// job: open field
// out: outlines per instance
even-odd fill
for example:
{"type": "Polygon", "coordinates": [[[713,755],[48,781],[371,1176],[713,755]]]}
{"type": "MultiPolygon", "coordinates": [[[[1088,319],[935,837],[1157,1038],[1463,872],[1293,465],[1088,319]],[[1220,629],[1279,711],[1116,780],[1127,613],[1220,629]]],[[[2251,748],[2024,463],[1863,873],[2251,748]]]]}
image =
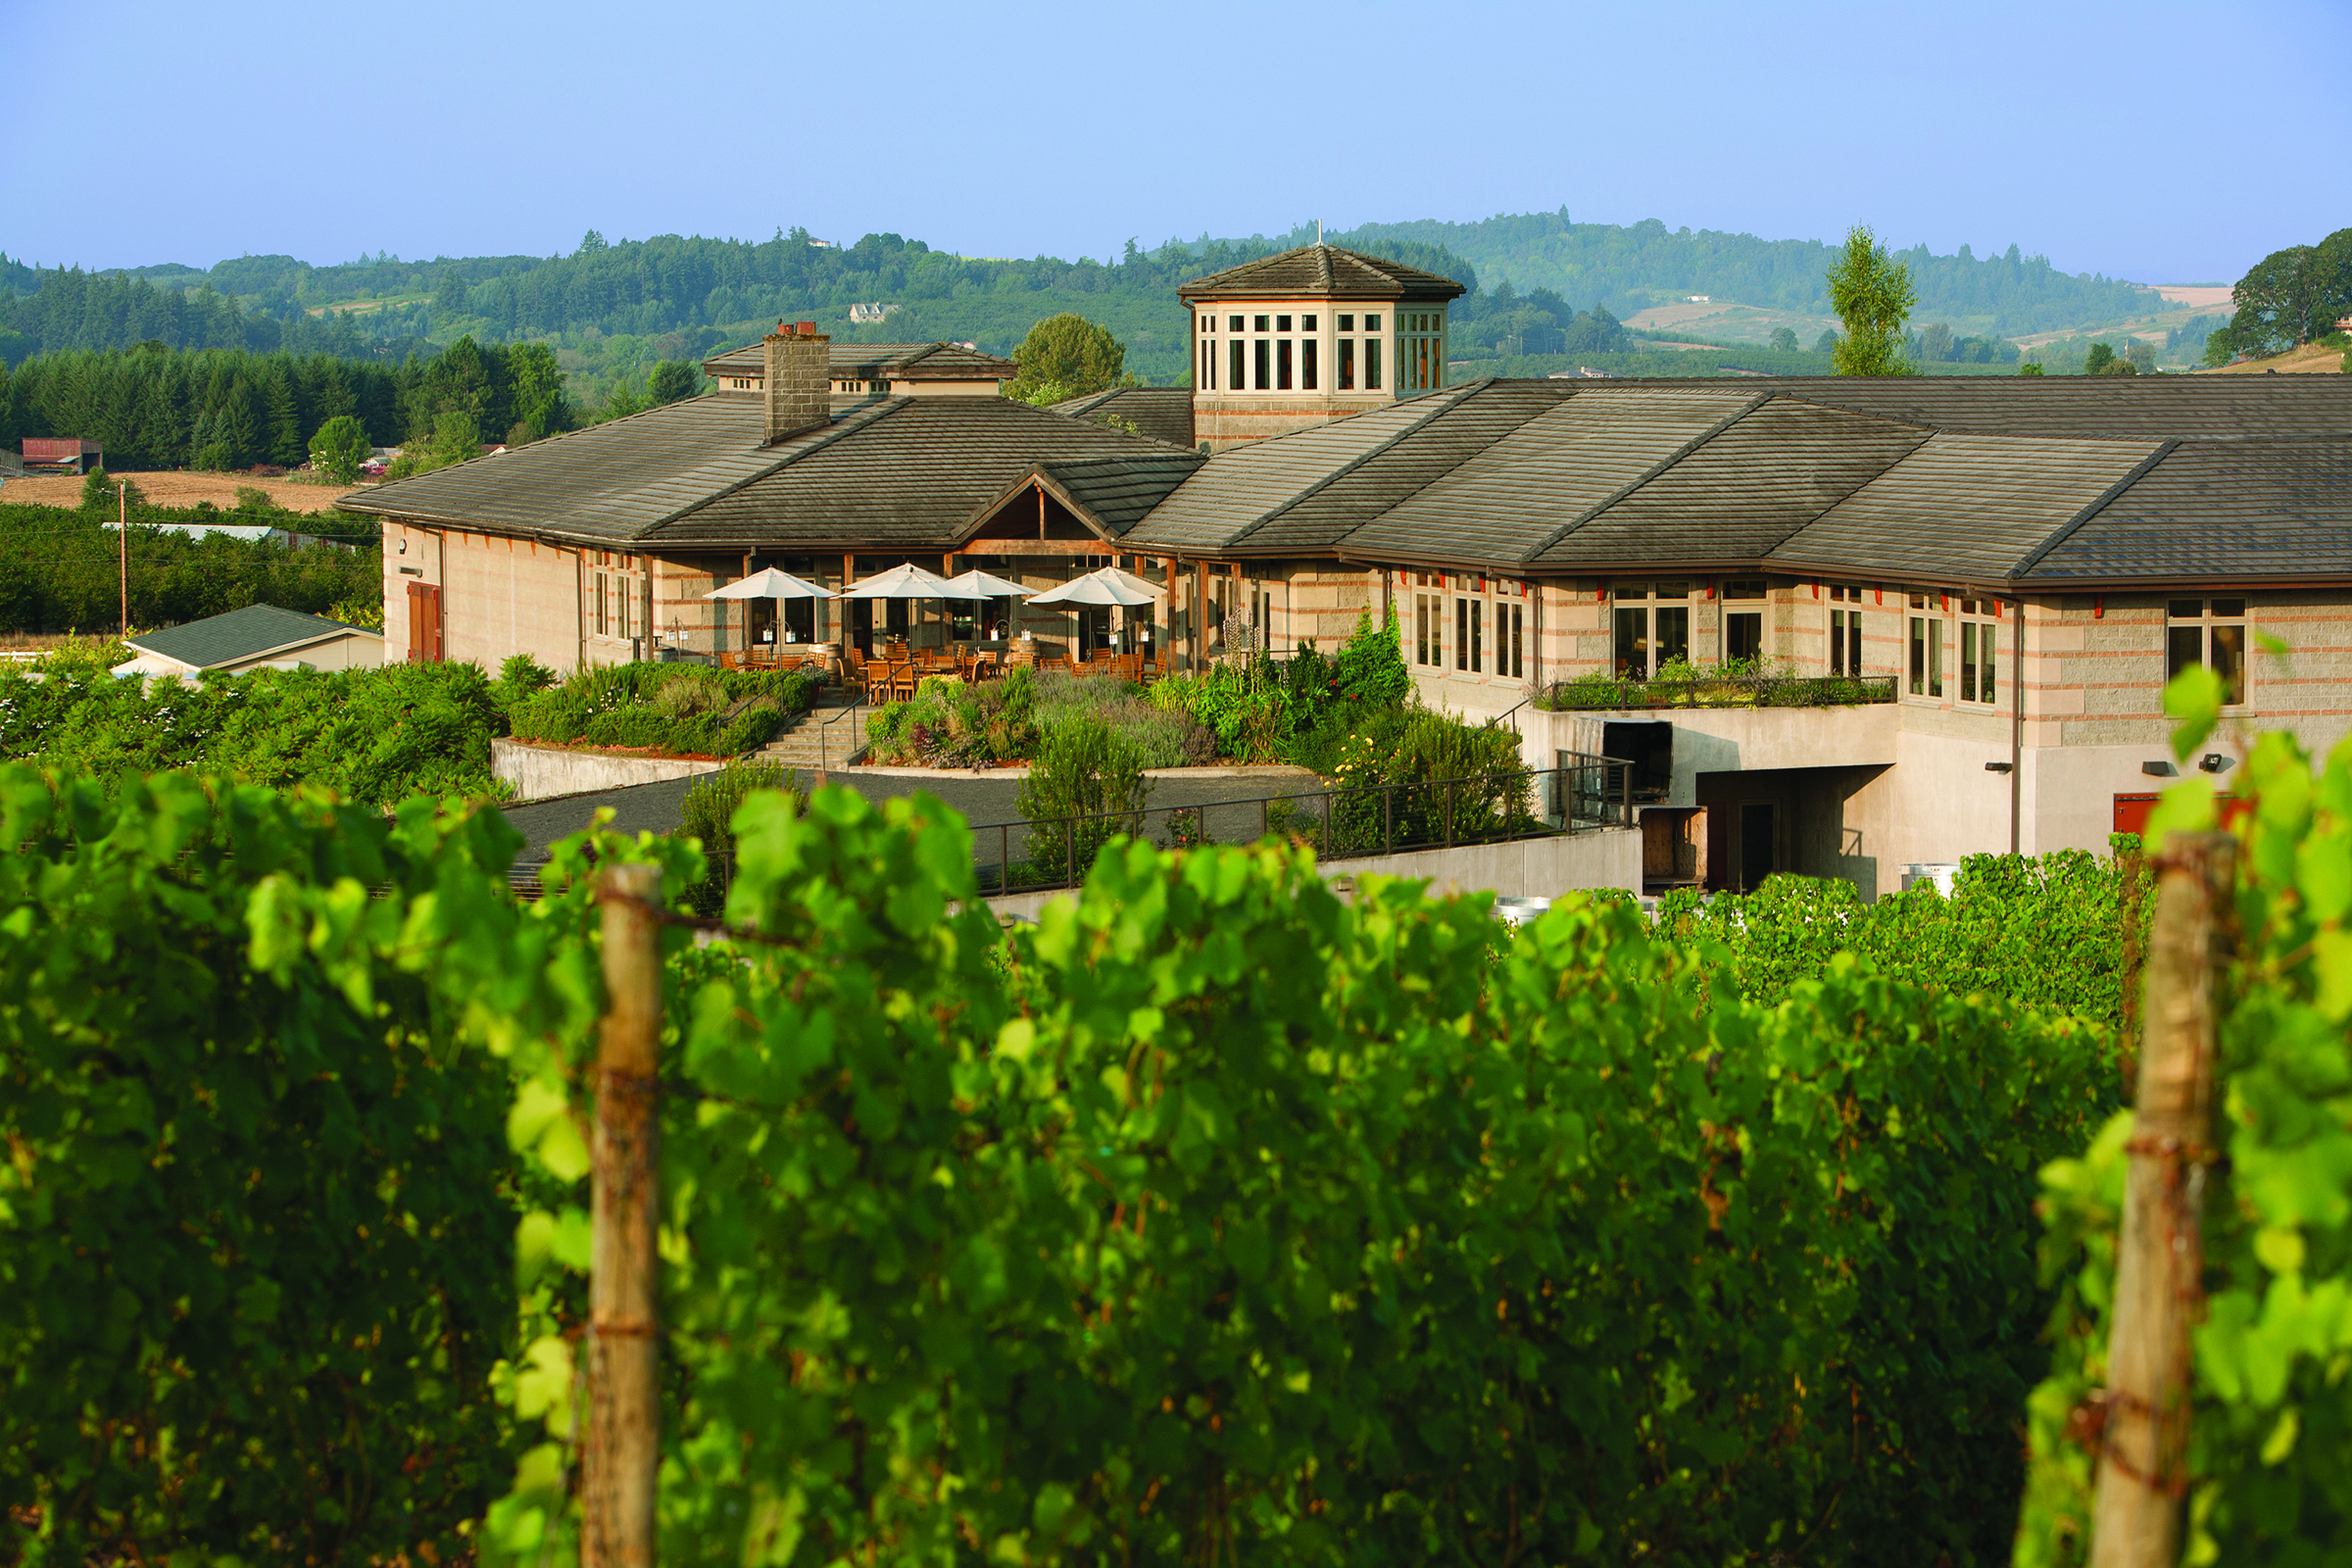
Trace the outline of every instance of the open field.
{"type": "Polygon", "coordinates": [[[2228,374],[2291,373],[2341,373],[2345,358],[2344,349],[2317,344],[2307,344],[2269,359],[2247,361],[2201,373],[2228,374]]]}
{"type": "Polygon", "coordinates": [[[2233,310],[2232,285],[2199,284],[2152,285],[2152,288],[2166,300],[2201,313],[2211,314],[2216,313],[2227,314],[2233,310]]]}
{"type": "Polygon", "coordinates": [[[1809,348],[1823,330],[1838,328],[1836,318],[1748,306],[1722,299],[1706,304],[1677,303],[1650,307],[1623,318],[1628,329],[1686,332],[1729,343],[1767,345],[1774,330],[1785,325],[1796,333],[1801,344],[1809,348]]]}
{"type": "MultiPolygon", "coordinates": [[[[277,507],[290,512],[317,513],[331,510],[337,501],[361,487],[341,487],[244,475],[184,470],[129,471],[121,475],[136,483],[153,505],[189,508],[205,501],[225,512],[236,505],[235,491],[242,486],[264,489],[277,507]]],[[[10,477],[0,489],[0,502],[74,508],[79,506],[83,479],[70,474],[10,477]]]]}

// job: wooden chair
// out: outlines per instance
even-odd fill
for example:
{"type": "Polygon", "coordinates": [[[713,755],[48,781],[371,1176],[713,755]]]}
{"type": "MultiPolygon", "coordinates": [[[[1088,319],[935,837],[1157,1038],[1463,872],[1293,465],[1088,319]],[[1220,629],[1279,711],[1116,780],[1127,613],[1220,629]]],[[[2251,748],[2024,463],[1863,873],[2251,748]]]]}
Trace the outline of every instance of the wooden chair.
{"type": "Polygon", "coordinates": [[[920,678],[911,662],[891,663],[889,673],[888,688],[891,700],[899,702],[911,702],[916,695],[920,678]]]}

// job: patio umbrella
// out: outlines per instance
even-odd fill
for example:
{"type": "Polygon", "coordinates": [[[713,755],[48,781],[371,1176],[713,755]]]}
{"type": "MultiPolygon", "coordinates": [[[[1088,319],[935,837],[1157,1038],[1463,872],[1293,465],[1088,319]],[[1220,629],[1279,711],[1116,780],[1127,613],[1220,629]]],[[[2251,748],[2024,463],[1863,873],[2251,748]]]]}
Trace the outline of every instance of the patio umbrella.
{"type": "Polygon", "coordinates": [[[1012,581],[999,577],[974,567],[949,581],[976,590],[986,597],[1019,596],[1028,597],[1037,592],[1012,581]]]}
{"type": "Polygon", "coordinates": [[[832,592],[771,566],[732,584],[715,589],[702,597],[709,599],[744,600],[759,599],[791,600],[828,600],[836,597],[832,592]]]}
{"type": "Polygon", "coordinates": [[[845,589],[839,597],[847,599],[890,599],[978,601],[992,596],[987,593],[947,579],[908,564],[903,564],[845,589]]]}
{"type": "Polygon", "coordinates": [[[1162,592],[1144,580],[1113,566],[1105,566],[1049,591],[1034,596],[1029,602],[1033,606],[1062,604],[1131,608],[1154,604],[1162,592]]]}
{"type": "Polygon", "coordinates": [[[1098,607],[1117,606],[1124,610],[1153,605],[1161,595],[1150,583],[1114,566],[1105,566],[1030,599],[1030,606],[1056,605],[1098,607]]]}
{"type": "MultiPolygon", "coordinates": [[[[704,595],[705,599],[796,601],[830,600],[836,596],[830,591],[771,566],[704,595]]],[[[748,653],[752,629],[748,619],[743,629],[748,653]]],[[[784,635],[788,641],[793,634],[788,629],[784,635]]]]}

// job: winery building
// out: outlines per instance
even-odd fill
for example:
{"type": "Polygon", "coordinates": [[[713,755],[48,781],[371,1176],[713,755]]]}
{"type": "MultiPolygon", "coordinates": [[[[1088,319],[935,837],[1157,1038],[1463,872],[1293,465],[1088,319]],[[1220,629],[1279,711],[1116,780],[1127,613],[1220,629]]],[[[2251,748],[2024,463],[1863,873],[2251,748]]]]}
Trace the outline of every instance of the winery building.
{"type": "MultiPolygon", "coordinates": [[[[1900,886],[1903,866],[1999,850],[2099,849],[2171,780],[2160,688],[2184,663],[2212,664],[2230,693],[2228,725],[2200,759],[2229,787],[2234,733],[2289,725],[2323,749],[2352,726],[2352,378],[2276,377],[1444,381],[1447,279],[1318,245],[1188,283],[1194,386],[1121,389],[1047,412],[995,396],[1011,368],[949,345],[853,348],[793,327],[709,363],[716,392],[353,497],[384,519],[388,657],[497,660],[523,651],[554,666],[735,648],[774,630],[701,595],[769,564],[836,587],[906,561],[951,573],[972,564],[1042,587],[1114,560],[1166,593],[1132,634],[1178,671],[1240,650],[1333,646],[1363,616],[1393,612],[1425,701],[1513,724],[1532,763],[1571,752],[1634,758],[1656,882],[1747,887],[1774,869],[1850,878],[1869,896],[1900,886]],[[1815,683],[1819,707],[1643,707],[1643,682],[1729,665],[1815,683]]],[[[1030,611],[994,629],[890,609],[788,607],[789,634],[817,641],[1073,632],[1066,617],[1030,611]]]]}

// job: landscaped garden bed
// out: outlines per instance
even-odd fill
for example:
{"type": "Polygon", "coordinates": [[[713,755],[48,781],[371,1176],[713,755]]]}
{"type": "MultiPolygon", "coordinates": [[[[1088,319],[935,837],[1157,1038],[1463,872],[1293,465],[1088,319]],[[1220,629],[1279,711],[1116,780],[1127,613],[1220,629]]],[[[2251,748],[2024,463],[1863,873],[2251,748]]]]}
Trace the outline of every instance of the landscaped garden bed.
{"type": "Polygon", "coordinates": [[[1624,678],[1602,668],[1545,686],[1533,700],[1536,707],[1554,711],[1666,709],[1824,708],[1892,703],[1897,695],[1895,676],[1798,675],[1768,663],[1741,661],[1711,669],[1674,660],[1648,679],[1624,678]]]}
{"type": "Polygon", "coordinates": [[[518,693],[509,711],[513,737],[530,743],[650,757],[726,760],[764,745],[809,705],[815,682],[801,671],[719,670],[697,664],[633,663],[586,669],[562,682],[523,656],[516,656],[502,670],[502,683],[518,693]]]}

